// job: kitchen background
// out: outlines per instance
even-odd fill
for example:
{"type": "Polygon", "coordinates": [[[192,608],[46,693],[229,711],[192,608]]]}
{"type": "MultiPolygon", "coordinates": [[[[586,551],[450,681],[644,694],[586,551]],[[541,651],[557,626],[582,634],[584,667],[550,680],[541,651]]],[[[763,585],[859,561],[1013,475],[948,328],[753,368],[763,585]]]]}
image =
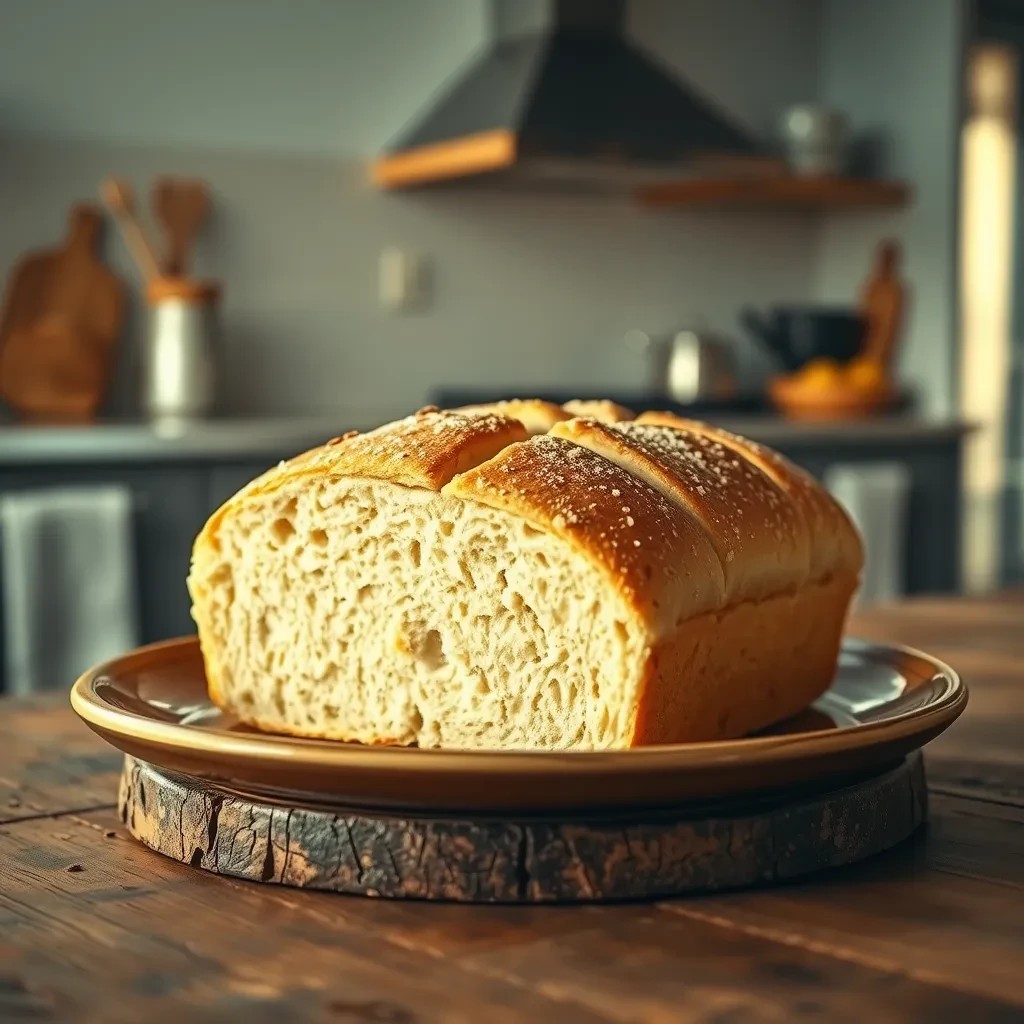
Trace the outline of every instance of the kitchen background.
{"type": "Polygon", "coordinates": [[[74,203],[100,203],[101,183],[112,177],[130,185],[147,233],[160,239],[150,191],[162,175],[205,182],[210,203],[189,253],[191,276],[217,281],[220,301],[189,285],[150,295],[107,201],[98,259],[124,284],[112,361],[93,422],[52,424],[54,368],[38,370],[44,345],[73,345],[42,297],[34,307],[46,328],[15,345],[0,319],[0,389],[7,400],[7,426],[0,428],[3,650],[8,689],[57,685],[97,651],[189,630],[183,580],[191,537],[210,510],[257,470],[338,432],[375,425],[445,394],[539,393],[708,400],[696,410],[781,448],[827,480],[868,532],[873,572],[864,601],[924,590],[983,589],[1024,576],[1024,532],[1020,531],[1019,346],[1012,343],[1016,172],[1018,4],[930,0],[636,0],[622,4],[626,37],[761,142],[767,155],[793,161],[779,126],[797,104],[842,113],[848,141],[835,174],[767,170],[714,204],[692,192],[513,187],[506,181],[388,189],[372,179],[374,163],[508,24],[548,30],[581,5],[525,0],[263,0],[181,0],[171,6],[135,0],[6,0],[0,8],[0,265],[9,315],[19,259],[64,243],[74,203]],[[798,417],[769,398],[770,380],[785,369],[744,323],[743,310],[813,304],[855,311],[885,239],[899,243],[896,292],[904,297],[894,374],[903,403],[865,415],[798,417]],[[729,342],[733,396],[710,395],[692,374],[672,394],[651,392],[652,351],[682,329],[729,342]],[[174,385],[154,380],[153,347],[207,343],[217,348],[216,402],[207,410],[154,419],[155,393],[174,385]],[[1003,134],[1002,194],[970,142],[987,116],[1003,134]],[[995,112],[972,103],[971,82],[986,57],[1009,100],[995,112]],[[43,391],[27,424],[25,393],[43,391]]]}
{"type": "MultiPolygon", "coordinates": [[[[951,0],[876,0],[855,4],[801,0],[637,0],[627,5],[627,31],[638,42],[765,139],[775,137],[780,116],[789,105],[817,99],[848,111],[856,130],[882,137],[886,173],[914,182],[914,205],[898,212],[816,215],[640,209],[627,199],[447,192],[382,194],[367,185],[367,164],[489,37],[490,21],[486,0],[301,0],[297,3],[183,0],[172,7],[122,0],[15,2],[2,7],[5,54],[0,70],[3,224],[0,259],[6,266],[25,251],[61,237],[70,201],[95,197],[99,180],[114,173],[145,189],[157,173],[182,172],[206,178],[215,192],[214,219],[202,237],[198,268],[224,280],[224,401],[231,412],[262,415],[408,407],[436,383],[611,387],[643,381],[643,365],[619,343],[627,329],[666,330],[694,318],[736,333],[739,305],[815,299],[850,301],[866,274],[878,234],[893,231],[903,238],[916,296],[904,344],[903,371],[932,411],[949,412],[953,401],[955,175],[963,8],[951,0]],[[428,257],[434,270],[431,307],[417,317],[393,317],[378,302],[379,251],[389,245],[405,246],[428,257]]],[[[128,282],[135,278],[121,241],[109,231],[103,255],[128,282]]],[[[132,409],[131,359],[121,364],[114,409],[132,409]]],[[[123,336],[131,351],[144,332],[130,325],[123,336]]]]}

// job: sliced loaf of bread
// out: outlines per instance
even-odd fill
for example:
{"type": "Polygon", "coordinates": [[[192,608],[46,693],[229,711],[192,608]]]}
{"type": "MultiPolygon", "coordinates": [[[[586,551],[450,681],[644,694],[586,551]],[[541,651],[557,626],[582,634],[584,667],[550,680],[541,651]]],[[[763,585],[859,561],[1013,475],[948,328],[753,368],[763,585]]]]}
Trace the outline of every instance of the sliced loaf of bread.
{"type": "Polygon", "coordinates": [[[524,401],[446,411],[431,408],[368,433],[347,435],[283,464],[248,484],[213,515],[197,539],[188,581],[212,700],[245,721],[267,730],[350,741],[475,749],[604,749],[738,737],[793,714],[821,695],[834,675],[844,621],[864,563],[860,538],[841,508],[814,479],[775,452],[719,429],[666,414],[634,414],[608,402],[568,405],[524,401]]]}

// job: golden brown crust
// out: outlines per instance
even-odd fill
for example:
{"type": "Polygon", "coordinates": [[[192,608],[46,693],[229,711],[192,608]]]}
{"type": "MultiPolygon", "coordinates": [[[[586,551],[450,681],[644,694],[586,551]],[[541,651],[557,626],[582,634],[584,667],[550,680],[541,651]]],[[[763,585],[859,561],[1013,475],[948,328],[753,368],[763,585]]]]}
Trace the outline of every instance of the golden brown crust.
{"type": "Polygon", "coordinates": [[[490,412],[462,413],[425,407],[415,414],[366,433],[350,432],[282,463],[253,480],[212,515],[197,538],[196,552],[207,546],[218,547],[217,535],[225,514],[250,498],[273,493],[297,480],[347,476],[380,479],[401,485],[437,491],[456,475],[492,457],[509,444],[527,437],[527,430],[519,420],[490,412]]]}
{"type": "Polygon", "coordinates": [[[861,537],[843,509],[811,475],[775,450],[721,428],[700,421],[685,419],[668,412],[645,412],[637,418],[637,423],[659,425],[700,433],[743,455],[757,466],[788,494],[807,523],[810,545],[810,577],[816,581],[836,573],[859,574],[865,560],[861,537]]]}
{"type": "Polygon", "coordinates": [[[637,422],[608,425],[589,419],[577,419],[556,426],[552,432],[600,454],[653,485],[696,518],[720,558],[726,582],[726,604],[758,599],[801,586],[809,577],[809,538],[805,522],[788,496],[757,466],[718,442],[696,432],[637,422]]]}
{"type": "Polygon", "coordinates": [[[597,454],[561,438],[547,435],[512,445],[491,460],[453,479],[443,492],[507,511],[564,538],[596,565],[658,635],[674,627],[680,619],[721,606],[724,596],[724,582],[720,563],[704,531],[687,512],[646,483],[597,454]]]}
{"type": "Polygon", "coordinates": [[[523,423],[514,418],[489,412],[469,413],[439,410],[428,406],[413,415],[363,434],[354,433],[338,439],[285,463],[281,475],[288,478],[303,476],[327,477],[338,476],[363,477],[386,480],[405,486],[439,490],[454,476],[490,458],[506,446],[527,436],[523,423]]]}
{"type": "Polygon", "coordinates": [[[777,595],[761,602],[744,602],[688,620],[653,648],[641,693],[631,746],[728,739],[747,735],[796,714],[822,695],[831,683],[839,653],[846,613],[855,581],[845,576],[827,582],[810,584],[793,593],[777,595]]]}
{"type": "Polygon", "coordinates": [[[603,422],[610,423],[629,421],[636,418],[635,411],[609,400],[572,400],[563,404],[563,409],[573,417],[589,417],[603,422]]]}
{"type": "Polygon", "coordinates": [[[523,424],[530,435],[547,433],[555,423],[569,418],[571,414],[557,404],[537,399],[512,399],[493,403],[460,407],[453,412],[471,415],[494,414],[515,419],[523,424]]]}

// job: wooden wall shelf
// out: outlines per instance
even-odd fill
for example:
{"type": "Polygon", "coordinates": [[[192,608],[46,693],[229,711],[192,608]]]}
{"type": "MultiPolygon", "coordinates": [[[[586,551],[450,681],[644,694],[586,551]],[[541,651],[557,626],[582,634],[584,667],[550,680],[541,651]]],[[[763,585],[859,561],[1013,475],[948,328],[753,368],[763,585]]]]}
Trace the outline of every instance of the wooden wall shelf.
{"type": "Polygon", "coordinates": [[[660,207],[694,207],[788,209],[894,208],[907,205],[913,192],[908,184],[897,181],[832,177],[812,178],[781,176],[766,178],[738,179],[701,179],[672,182],[651,186],[640,191],[637,198],[645,205],[660,207]]]}

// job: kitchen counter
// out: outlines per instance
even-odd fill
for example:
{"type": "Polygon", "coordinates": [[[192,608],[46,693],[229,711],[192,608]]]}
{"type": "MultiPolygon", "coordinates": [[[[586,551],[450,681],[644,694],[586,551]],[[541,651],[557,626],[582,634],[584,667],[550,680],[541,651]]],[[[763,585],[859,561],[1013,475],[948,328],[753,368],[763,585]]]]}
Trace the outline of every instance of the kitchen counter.
{"type": "MultiPolygon", "coordinates": [[[[137,1021],[162,1019],[274,1021],[466,1021],[616,1024],[627,1021],[1020,1021],[1024,1010],[1024,768],[1024,691],[1019,684],[1024,648],[1024,594],[976,600],[916,601],[856,614],[851,631],[871,639],[916,645],[946,659],[970,682],[971,700],[960,720],[926,748],[930,824],[901,846],[855,866],[833,869],[797,883],[687,899],[600,906],[468,906],[377,900],[240,882],[156,855],[129,836],[115,806],[121,757],[74,718],[65,696],[0,702],[0,904],[4,917],[0,998],[4,1019],[137,1021]]],[[[211,828],[210,846],[225,838],[211,828]]]]}
{"type": "MultiPolygon", "coordinates": [[[[145,422],[114,422],[83,426],[0,426],[0,466],[176,462],[202,462],[228,459],[277,459],[301,452],[349,429],[368,430],[402,414],[391,409],[378,412],[341,412],[333,416],[297,418],[223,419],[188,424],[155,426],[145,422]]],[[[956,420],[929,420],[918,417],[898,416],[837,423],[798,423],[771,416],[716,416],[715,423],[768,445],[782,448],[818,446],[848,450],[866,444],[922,445],[959,439],[971,430],[969,425],[956,420]]]]}
{"type": "Polygon", "coordinates": [[[880,417],[871,419],[815,423],[788,420],[778,416],[765,415],[742,417],[716,416],[712,422],[723,428],[770,446],[783,447],[794,445],[840,445],[846,447],[880,443],[915,444],[959,439],[972,431],[973,425],[957,420],[932,420],[920,417],[904,416],[880,417]]]}
{"type": "Polygon", "coordinates": [[[214,461],[225,459],[264,458],[269,455],[284,457],[314,446],[349,428],[344,418],[324,418],[239,419],[213,420],[189,424],[153,424],[146,422],[113,422],[79,426],[30,426],[6,425],[0,428],[0,466],[51,464],[88,464],[214,461]]]}

